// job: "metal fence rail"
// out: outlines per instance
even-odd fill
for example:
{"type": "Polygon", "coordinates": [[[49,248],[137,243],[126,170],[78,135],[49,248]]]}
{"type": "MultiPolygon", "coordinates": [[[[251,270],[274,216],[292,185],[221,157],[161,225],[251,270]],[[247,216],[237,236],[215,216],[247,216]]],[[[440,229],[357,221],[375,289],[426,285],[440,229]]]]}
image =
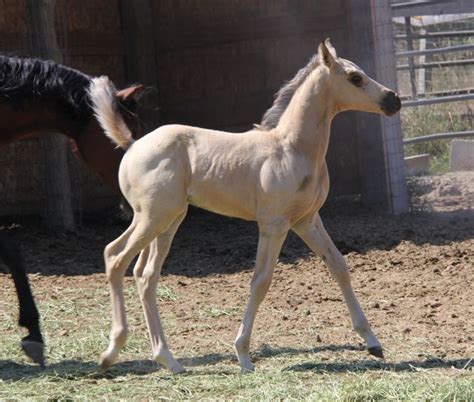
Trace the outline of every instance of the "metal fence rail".
{"type": "Polygon", "coordinates": [[[393,2],[391,6],[393,17],[399,17],[427,15],[460,14],[463,13],[472,13],[473,9],[472,0],[419,0],[417,1],[393,2]]]}
{"type": "Polygon", "coordinates": [[[474,137],[474,131],[467,131],[463,132],[459,132],[443,133],[433,134],[422,136],[405,139],[403,141],[404,145],[416,143],[426,142],[430,141],[447,139],[454,138],[459,138],[474,137]]]}
{"type": "MultiPolygon", "coordinates": [[[[407,57],[408,64],[397,65],[397,71],[408,70],[410,76],[411,96],[402,97],[402,107],[408,107],[474,100],[474,88],[457,89],[426,93],[423,81],[419,94],[416,84],[415,70],[420,70],[424,81],[425,73],[422,71],[432,69],[474,65],[474,58],[437,61],[425,61],[425,56],[474,50],[474,44],[467,44],[426,49],[426,40],[448,38],[463,38],[474,37],[474,30],[466,29],[459,31],[426,32],[422,28],[421,32],[412,32],[411,15],[429,15],[474,13],[474,5],[473,0],[466,1],[462,0],[420,0],[408,2],[402,2],[393,0],[392,9],[394,17],[404,17],[405,25],[405,32],[395,36],[395,40],[406,42],[406,50],[395,53],[396,57],[407,57]],[[420,49],[414,49],[414,40],[420,40],[420,49]],[[418,62],[415,62],[415,57],[419,57],[418,62]]],[[[465,132],[436,133],[403,140],[404,145],[447,139],[474,137],[474,131],[463,131],[465,132]]]]}
{"type": "Polygon", "coordinates": [[[461,101],[474,100],[474,93],[469,93],[471,94],[458,95],[438,97],[421,99],[410,100],[402,101],[402,107],[409,107],[425,105],[429,105],[442,103],[457,102],[461,101]]]}
{"type": "MultiPolygon", "coordinates": [[[[453,67],[464,66],[474,64],[474,59],[470,58],[472,59],[454,60],[440,61],[432,62],[418,63],[414,63],[413,68],[416,69],[439,68],[453,67]]],[[[402,65],[398,65],[396,68],[398,71],[407,70],[411,67],[407,64],[402,65]]]]}
{"type": "Polygon", "coordinates": [[[472,50],[474,50],[474,45],[458,45],[456,46],[452,46],[440,48],[433,49],[417,50],[411,50],[399,52],[398,51],[395,55],[398,57],[406,56],[410,57],[417,56],[433,54],[447,53],[454,52],[472,50]]]}
{"type": "MultiPolygon", "coordinates": [[[[412,39],[427,39],[444,38],[461,37],[465,37],[474,36],[474,30],[464,30],[462,31],[447,31],[431,32],[427,32],[423,34],[412,34],[412,39]]],[[[395,40],[400,40],[407,39],[407,34],[399,34],[394,36],[395,40]]]]}

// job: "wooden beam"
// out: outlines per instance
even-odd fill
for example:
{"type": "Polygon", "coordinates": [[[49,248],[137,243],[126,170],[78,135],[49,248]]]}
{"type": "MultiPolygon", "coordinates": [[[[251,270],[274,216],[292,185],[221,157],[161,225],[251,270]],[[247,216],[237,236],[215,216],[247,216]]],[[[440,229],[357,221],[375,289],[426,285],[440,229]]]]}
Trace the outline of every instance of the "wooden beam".
{"type": "MultiPolygon", "coordinates": [[[[53,135],[43,136],[40,142],[44,165],[43,182],[46,195],[42,215],[43,224],[51,230],[70,231],[75,230],[72,198],[72,192],[67,157],[68,144],[65,136],[53,135]]],[[[57,62],[62,62],[62,55],[57,43],[57,37],[55,29],[55,18],[56,0],[27,0],[29,19],[32,30],[32,51],[35,56],[53,60],[57,62]]]]}
{"type": "MultiPolygon", "coordinates": [[[[390,209],[393,214],[400,214],[408,211],[408,199],[404,166],[404,158],[403,141],[399,114],[389,118],[385,117],[380,117],[384,146],[387,180],[387,188],[388,198],[390,202],[390,209]]],[[[390,4],[390,0],[371,0],[371,9],[376,69],[376,77],[379,82],[393,89],[397,89],[397,79],[396,72],[395,51],[393,43],[392,14],[390,4]]]]}
{"type": "MultiPolygon", "coordinates": [[[[386,212],[390,210],[390,204],[386,190],[387,184],[386,164],[384,153],[384,145],[380,117],[374,114],[362,113],[357,113],[356,122],[354,133],[357,137],[357,147],[360,183],[362,203],[375,211],[386,212]]],[[[349,14],[352,20],[347,22],[351,28],[350,39],[354,52],[351,56],[358,65],[370,76],[376,77],[373,33],[368,27],[372,25],[370,3],[365,0],[351,0],[351,10],[349,14]]]]}

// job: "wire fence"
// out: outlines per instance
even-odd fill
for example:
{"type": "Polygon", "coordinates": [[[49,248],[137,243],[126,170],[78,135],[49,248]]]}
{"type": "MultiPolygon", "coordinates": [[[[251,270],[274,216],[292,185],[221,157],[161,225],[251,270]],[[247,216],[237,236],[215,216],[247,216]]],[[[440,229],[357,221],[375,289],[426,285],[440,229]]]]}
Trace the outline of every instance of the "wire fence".
{"type": "Polygon", "coordinates": [[[430,154],[434,162],[434,171],[447,171],[449,167],[449,156],[450,140],[456,138],[467,138],[474,137],[473,125],[474,89],[472,85],[474,78],[474,6],[466,7],[465,2],[427,1],[398,2],[393,0],[392,7],[395,16],[394,21],[398,84],[403,103],[402,122],[404,137],[405,151],[407,155],[430,154]],[[435,15],[442,5],[451,15],[435,15]]]}

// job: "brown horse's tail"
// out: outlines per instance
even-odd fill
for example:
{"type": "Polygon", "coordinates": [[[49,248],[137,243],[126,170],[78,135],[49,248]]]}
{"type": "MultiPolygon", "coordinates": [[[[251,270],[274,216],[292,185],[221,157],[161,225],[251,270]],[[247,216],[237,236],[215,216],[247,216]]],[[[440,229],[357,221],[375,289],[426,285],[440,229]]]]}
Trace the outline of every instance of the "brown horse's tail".
{"type": "Polygon", "coordinates": [[[116,88],[110,79],[104,75],[100,77],[93,78],[88,91],[94,113],[99,123],[108,137],[119,147],[125,150],[129,148],[134,141],[132,134],[125,122],[118,108],[116,97],[116,88]]]}

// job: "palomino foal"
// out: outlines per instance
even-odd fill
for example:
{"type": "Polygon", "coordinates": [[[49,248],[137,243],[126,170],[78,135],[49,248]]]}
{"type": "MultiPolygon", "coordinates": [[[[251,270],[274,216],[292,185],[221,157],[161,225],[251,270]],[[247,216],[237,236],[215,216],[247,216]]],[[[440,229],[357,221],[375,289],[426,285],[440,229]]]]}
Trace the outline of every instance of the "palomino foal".
{"type": "Polygon", "coordinates": [[[111,287],[112,321],[109,348],[101,355],[100,366],[104,370],[114,363],[126,340],[127,327],[122,284],[125,270],[135,256],[140,253],[134,272],[151,340],[154,359],[175,373],[185,370],[168,349],[156,304],[155,292],[162,265],[176,231],[183,219],[190,204],[224,215],[258,221],[259,237],[255,271],[252,279],[249,300],[235,343],[235,347],[241,368],[246,372],[254,369],[249,353],[250,338],[257,311],[270,286],[274,267],[282,245],[290,229],[297,233],[311,249],[322,257],[341,289],[348,307],[355,331],[364,339],[371,354],[382,358],[382,347],[373,333],[352,289],[346,262],[326,232],[318,213],[328,194],[329,180],[325,158],[328,146],[331,121],[336,114],[345,110],[358,110],[392,115],[400,109],[400,101],[396,94],[368,77],[352,62],[339,58],[328,40],[319,46],[318,54],[279,92],[273,106],[266,112],[261,125],[245,133],[237,134],[179,125],[163,126],[135,142],[116,108],[113,85],[106,77],[95,79],[90,91],[94,110],[104,130],[117,145],[127,150],[119,169],[119,181],[122,192],[134,211],[133,221],[124,233],[106,247],[104,252],[107,277],[111,287]]]}

